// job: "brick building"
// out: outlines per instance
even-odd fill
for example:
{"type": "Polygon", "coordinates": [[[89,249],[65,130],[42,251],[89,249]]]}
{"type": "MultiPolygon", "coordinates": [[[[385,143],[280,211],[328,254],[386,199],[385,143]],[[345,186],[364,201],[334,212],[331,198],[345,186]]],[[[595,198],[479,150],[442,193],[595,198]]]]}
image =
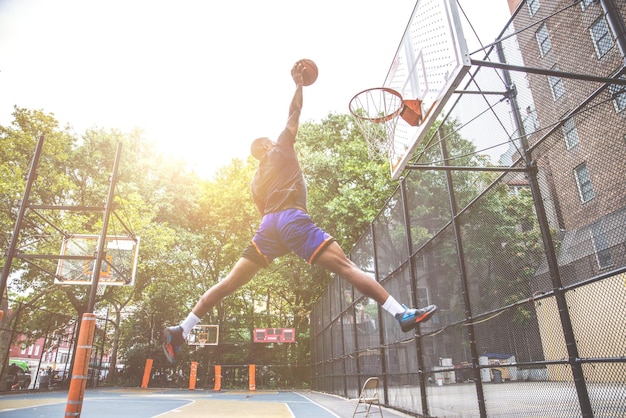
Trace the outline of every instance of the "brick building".
{"type": "MultiPolygon", "coordinates": [[[[623,317],[618,313],[626,284],[624,274],[611,274],[618,267],[624,265],[626,258],[626,86],[605,81],[626,75],[626,34],[624,23],[626,15],[626,2],[613,0],[585,0],[578,2],[567,0],[508,0],[524,66],[529,68],[527,79],[532,96],[533,129],[526,129],[533,157],[537,162],[543,197],[558,246],[558,262],[563,285],[575,285],[584,281],[590,284],[570,293],[568,301],[574,317],[596,309],[600,300],[606,314],[601,327],[588,320],[574,322],[581,325],[574,329],[582,357],[623,356],[623,317]]],[[[536,306],[546,359],[553,360],[568,357],[565,347],[548,346],[551,337],[563,331],[549,319],[549,313],[557,308],[551,302],[536,306]]],[[[536,273],[532,287],[538,293],[550,290],[553,285],[546,265],[536,273]]],[[[588,380],[607,381],[612,373],[598,365],[588,371],[588,380]]],[[[567,379],[568,375],[549,368],[551,378],[556,380],[567,379]]]]}

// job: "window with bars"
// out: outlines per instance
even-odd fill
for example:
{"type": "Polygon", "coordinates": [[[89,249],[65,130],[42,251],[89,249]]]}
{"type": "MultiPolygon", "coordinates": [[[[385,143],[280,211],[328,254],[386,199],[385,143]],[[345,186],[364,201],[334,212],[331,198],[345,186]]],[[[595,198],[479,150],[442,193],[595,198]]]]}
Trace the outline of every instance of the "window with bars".
{"type": "Polygon", "coordinates": [[[614,46],[614,42],[611,36],[609,28],[604,16],[600,16],[592,25],[590,28],[590,31],[593,42],[597,57],[601,58],[614,46]]]}
{"type": "Polygon", "coordinates": [[[552,48],[551,42],[549,37],[549,33],[546,24],[542,23],[535,35],[538,44],[541,57],[544,57],[552,48]]]}
{"type": "Polygon", "coordinates": [[[562,124],[562,130],[565,140],[566,148],[569,150],[576,146],[579,142],[579,138],[575,124],[573,118],[569,118],[562,124]]]}
{"type": "MultiPolygon", "coordinates": [[[[610,84],[609,89],[613,102],[614,107],[617,113],[618,113],[626,109],[626,85],[610,84]]],[[[625,77],[623,76],[620,78],[625,79],[625,77]]]]}
{"type": "Polygon", "coordinates": [[[536,13],[540,6],[539,0],[528,0],[527,3],[527,4],[529,11],[530,17],[533,17],[536,13]]]}
{"type": "Polygon", "coordinates": [[[582,203],[585,203],[591,200],[595,197],[595,193],[593,187],[588,169],[585,162],[574,169],[574,172],[579,193],[582,203]]]}
{"type": "MultiPolygon", "coordinates": [[[[565,89],[562,77],[554,76],[548,76],[550,87],[553,97],[555,101],[562,97],[565,93],[565,89]]],[[[559,71],[558,67],[555,66],[550,70],[555,71],[559,71]]]]}
{"type": "Polygon", "coordinates": [[[583,10],[584,10],[595,1],[593,0],[581,0],[581,6],[583,10]]]}
{"type": "Polygon", "coordinates": [[[613,266],[613,262],[610,249],[609,241],[607,235],[605,226],[602,220],[601,220],[591,225],[591,229],[592,241],[596,256],[596,260],[600,269],[608,268],[613,266]]]}

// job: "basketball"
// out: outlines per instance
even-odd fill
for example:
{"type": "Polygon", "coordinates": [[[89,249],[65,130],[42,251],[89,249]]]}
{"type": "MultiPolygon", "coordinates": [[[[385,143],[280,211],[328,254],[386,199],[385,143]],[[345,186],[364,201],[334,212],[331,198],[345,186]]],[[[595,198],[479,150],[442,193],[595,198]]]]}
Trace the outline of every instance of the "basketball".
{"type": "Polygon", "coordinates": [[[303,63],[304,68],[302,73],[303,77],[303,85],[308,86],[312,84],[317,80],[318,74],[318,68],[314,61],[310,59],[301,59],[299,62],[303,63]]]}

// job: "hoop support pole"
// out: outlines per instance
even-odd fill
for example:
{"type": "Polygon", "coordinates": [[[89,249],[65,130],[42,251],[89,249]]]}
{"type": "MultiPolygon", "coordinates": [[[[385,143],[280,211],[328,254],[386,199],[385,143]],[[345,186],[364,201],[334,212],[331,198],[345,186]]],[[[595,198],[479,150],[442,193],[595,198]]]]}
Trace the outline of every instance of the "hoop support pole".
{"type": "Polygon", "coordinates": [[[74,362],[65,413],[65,417],[80,417],[86,384],[88,379],[88,370],[95,330],[96,320],[96,315],[92,313],[83,314],[78,338],[76,348],[76,354],[74,362]]]}

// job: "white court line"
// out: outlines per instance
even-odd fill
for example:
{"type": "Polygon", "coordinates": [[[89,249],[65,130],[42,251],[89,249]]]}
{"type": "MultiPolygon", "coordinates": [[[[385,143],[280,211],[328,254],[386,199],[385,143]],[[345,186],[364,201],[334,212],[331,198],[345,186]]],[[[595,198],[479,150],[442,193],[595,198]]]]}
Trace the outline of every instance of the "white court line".
{"type": "Polygon", "coordinates": [[[65,401],[61,401],[57,402],[52,402],[26,406],[13,408],[0,409],[0,413],[4,412],[17,411],[27,409],[37,408],[43,406],[45,406],[68,403],[65,401]]]}
{"type": "Polygon", "coordinates": [[[296,392],[292,392],[295,393],[295,394],[304,398],[310,402],[316,405],[329,413],[333,416],[337,418],[342,418],[327,408],[320,404],[314,401],[306,396],[296,392]]]}
{"type": "Polygon", "coordinates": [[[187,400],[190,402],[184,405],[180,406],[179,406],[168,411],[166,411],[157,415],[152,416],[151,418],[156,418],[172,412],[182,412],[178,409],[180,408],[184,408],[195,403],[196,402],[195,400],[183,399],[181,400],[187,400]]]}
{"type": "Polygon", "coordinates": [[[289,406],[288,403],[283,403],[287,408],[290,413],[292,418],[296,418],[295,415],[289,406]]]}

